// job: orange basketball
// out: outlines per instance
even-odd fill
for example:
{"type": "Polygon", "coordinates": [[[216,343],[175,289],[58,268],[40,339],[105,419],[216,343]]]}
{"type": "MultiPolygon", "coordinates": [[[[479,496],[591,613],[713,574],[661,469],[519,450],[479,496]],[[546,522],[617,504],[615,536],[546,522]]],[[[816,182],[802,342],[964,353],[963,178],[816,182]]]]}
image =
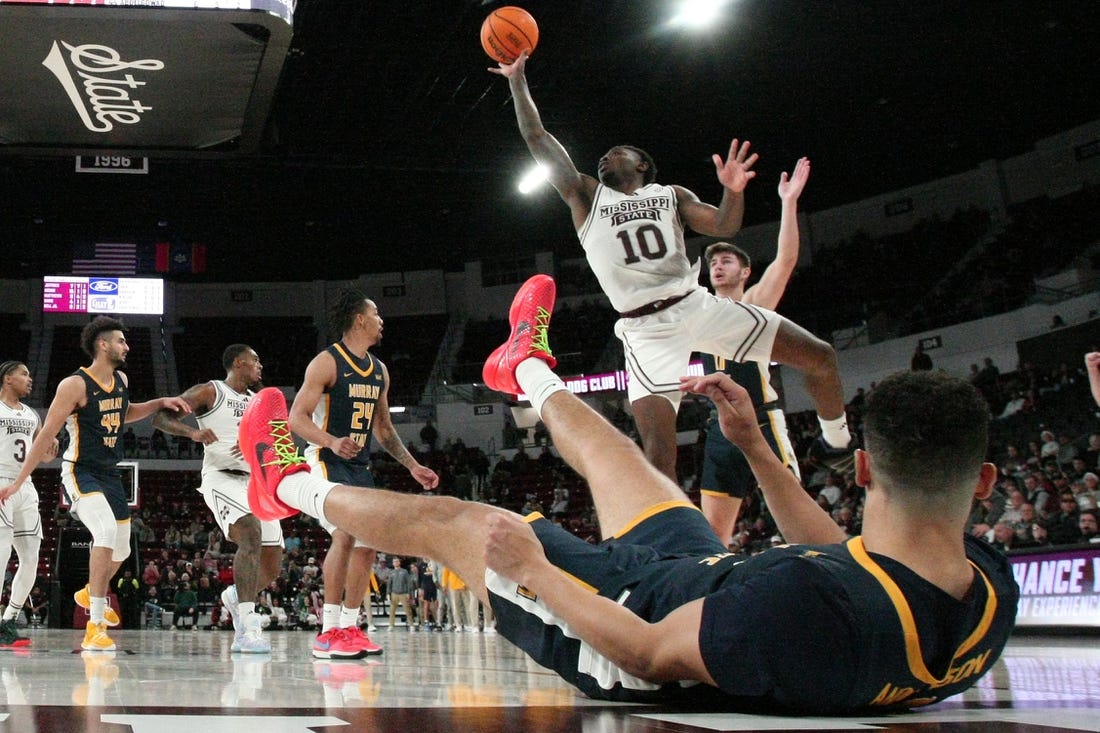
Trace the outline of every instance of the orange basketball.
{"type": "Polygon", "coordinates": [[[483,48],[490,57],[497,61],[510,64],[525,50],[530,54],[534,51],[538,41],[538,28],[535,20],[526,10],[513,6],[506,6],[493,11],[485,20],[481,28],[481,40],[483,48]]]}

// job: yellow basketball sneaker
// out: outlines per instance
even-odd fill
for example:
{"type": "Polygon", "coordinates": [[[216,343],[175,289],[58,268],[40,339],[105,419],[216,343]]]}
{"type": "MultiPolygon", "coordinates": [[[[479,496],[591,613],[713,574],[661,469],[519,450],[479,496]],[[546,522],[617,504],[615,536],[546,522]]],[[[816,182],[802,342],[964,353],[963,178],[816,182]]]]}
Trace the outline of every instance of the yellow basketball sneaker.
{"type": "MultiPolygon", "coordinates": [[[[88,584],[74,594],[74,601],[81,607],[85,609],[90,609],[90,594],[88,584]]],[[[120,618],[115,610],[108,605],[105,609],[104,615],[104,619],[107,626],[114,627],[120,625],[120,618]]]]}
{"type": "Polygon", "coordinates": [[[91,621],[87,621],[85,636],[81,644],[82,649],[93,651],[114,651],[116,648],[114,641],[106,634],[106,624],[97,624],[91,621]]]}

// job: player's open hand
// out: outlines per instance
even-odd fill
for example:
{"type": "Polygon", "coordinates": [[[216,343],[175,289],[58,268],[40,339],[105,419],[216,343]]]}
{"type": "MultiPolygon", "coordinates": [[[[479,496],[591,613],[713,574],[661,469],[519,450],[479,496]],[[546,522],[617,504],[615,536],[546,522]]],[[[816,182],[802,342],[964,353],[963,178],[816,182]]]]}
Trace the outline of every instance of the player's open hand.
{"type": "Polygon", "coordinates": [[[19,489],[19,484],[10,484],[1,488],[0,489],[0,503],[4,502],[19,489]]]}
{"type": "Polygon", "coordinates": [[[510,65],[503,62],[498,62],[498,67],[489,67],[488,70],[492,73],[500,75],[510,79],[518,74],[521,78],[525,73],[525,66],[528,55],[528,51],[523,51],[510,65]]]}
{"type": "Polygon", "coordinates": [[[778,194],[781,199],[785,201],[792,200],[796,202],[803,190],[808,179],[810,171],[810,162],[807,157],[802,157],[797,162],[794,170],[788,179],[788,174],[784,171],[781,175],[780,182],[778,186],[778,194]]]}
{"type": "Polygon", "coordinates": [[[750,142],[746,141],[741,145],[738,139],[732,140],[727,159],[724,162],[719,154],[713,154],[712,159],[716,168],[717,177],[724,187],[735,193],[742,192],[750,180],[756,176],[756,172],[751,169],[759,157],[756,153],[749,155],[750,142]]]}

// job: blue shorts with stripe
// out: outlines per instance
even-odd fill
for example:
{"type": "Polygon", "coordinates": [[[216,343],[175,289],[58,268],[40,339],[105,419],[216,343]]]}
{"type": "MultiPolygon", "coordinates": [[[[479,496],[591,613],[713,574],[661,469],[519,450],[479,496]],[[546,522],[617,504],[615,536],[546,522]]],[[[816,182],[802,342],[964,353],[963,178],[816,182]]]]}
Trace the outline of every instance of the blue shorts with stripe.
{"type": "Polygon", "coordinates": [[[375,487],[375,481],[369,465],[327,460],[319,460],[316,465],[320,467],[323,477],[335,483],[349,486],[370,487],[375,487]]]}
{"type": "MultiPolygon", "coordinates": [[[[530,523],[551,563],[600,595],[615,600],[648,621],[655,622],[688,601],[700,598],[712,589],[710,576],[696,570],[706,558],[729,554],[700,511],[686,502],[672,502],[656,507],[619,536],[593,546],[538,515],[530,523]]],[[[601,664],[601,671],[612,676],[597,680],[592,667],[586,667],[580,640],[567,631],[567,625],[526,590],[488,570],[486,581],[499,632],[540,664],[551,669],[594,698],[643,701],[663,699],[669,691],[656,684],[642,689],[631,683],[614,685],[618,673],[601,664]]]]}
{"type": "Polygon", "coordinates": [[[62,468],[62,484],[70,504],[74,504],[79,497],[94,493],[102,493],[110,506],[114,518],[119,521],[129,520],[131,513],[119,471],[107,469],[93,470],[65,461],[62,468]]]}
{"type": "MultiPolygon", "coordinates": [[[[718,420],[708,421],[700,488],[702,493],[744,499],[756,488],[757,482],[743,453],[722,434],[718,420]]],[[[798,468],[789,439],[786,434],[786,425],[781,410],[758,413],[762,434],[774,453],[801,479],[798,468]]]]}

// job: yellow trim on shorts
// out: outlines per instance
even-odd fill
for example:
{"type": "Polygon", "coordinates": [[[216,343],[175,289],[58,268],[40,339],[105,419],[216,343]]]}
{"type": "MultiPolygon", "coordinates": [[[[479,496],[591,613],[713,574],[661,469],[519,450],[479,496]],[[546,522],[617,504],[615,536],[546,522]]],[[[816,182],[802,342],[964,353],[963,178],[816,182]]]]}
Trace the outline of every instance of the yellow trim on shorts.
{"type": "Polygon", "coordinates": [[[717,497],[722,497],[737,498],[735,497],[729,497],[728,493],[720,491],[707,489],[700,489],[700,493],[708,496],[717,497]]]}
{"type": "Polygon", "coordinates": [[[612,536],[616,538],[622,536],[647,519],[655,515],[671,509],[682,507],[691,509],[697,511],[701,510],[689,501],[685,500],[673,500],[659,503],[651,506],[628,522],[619,533],[612,536]]]}
{"type": "MultiPolygon", "coordinates": [[[[598,589],[590,584],[582,580],[576,576],[562,569],[555,566],[558,571],[577,585],[584,589],[594,593],[598,593],[598,589]]],[[[540,512],[535,511],[523,517],[524,522],[529,524],[539,519],[545,519],[544,515],[540,512]]]]}

